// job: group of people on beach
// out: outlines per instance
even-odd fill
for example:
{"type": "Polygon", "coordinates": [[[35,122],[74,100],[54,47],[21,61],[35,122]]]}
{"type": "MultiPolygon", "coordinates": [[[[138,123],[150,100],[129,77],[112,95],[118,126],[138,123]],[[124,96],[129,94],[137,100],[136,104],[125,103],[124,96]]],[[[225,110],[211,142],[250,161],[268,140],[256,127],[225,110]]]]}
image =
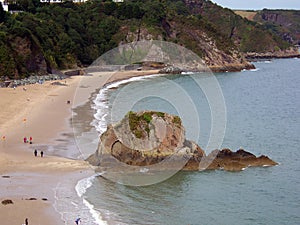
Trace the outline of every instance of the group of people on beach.
{"type": "MultiPolygon", "coordinates": [[[[34,152],[34,156],[37,157],[38,156],[38,152],[35,148],[34,152]]],[[[42,150],[40,153],[41,158],[42,157],[43,157],[44,154],[42,150]]]]}
{"type": "Polygon", "coordinates": [[[30,142],[28,143],[31,144],[33,143],[33,139],[30,135],[29,142],[26,136],[23,138],[23,142],[26,143],[30,142]]]}

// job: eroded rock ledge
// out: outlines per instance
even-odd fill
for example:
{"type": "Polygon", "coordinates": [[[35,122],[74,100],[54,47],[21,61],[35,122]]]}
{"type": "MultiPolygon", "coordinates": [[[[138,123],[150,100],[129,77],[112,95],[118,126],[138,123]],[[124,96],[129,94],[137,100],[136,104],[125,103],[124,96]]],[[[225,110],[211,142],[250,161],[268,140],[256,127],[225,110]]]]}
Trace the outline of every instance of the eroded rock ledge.
{"type": "Polygon", "coordinates": [[[132,166],[144,167],[160,164],[159,169],[174,169],[179,168],[192,171],[222,169],[230,171],[240,171],[247,167],[272,166],[278,164],[264,155],[257,157],[251,153],[241,149],[235,152],[228,149],[216,150],[207,155],[202,148],[195,143],[185,139],[185,130],[179,117],[165,113],[149,111],[142,112],[130,112],[118,123],[114,125],[109,125],[107,131],[101,135],[98,151],[87,159],[94,166],[105,168],[111,168],[120,163],[132,166]]]}

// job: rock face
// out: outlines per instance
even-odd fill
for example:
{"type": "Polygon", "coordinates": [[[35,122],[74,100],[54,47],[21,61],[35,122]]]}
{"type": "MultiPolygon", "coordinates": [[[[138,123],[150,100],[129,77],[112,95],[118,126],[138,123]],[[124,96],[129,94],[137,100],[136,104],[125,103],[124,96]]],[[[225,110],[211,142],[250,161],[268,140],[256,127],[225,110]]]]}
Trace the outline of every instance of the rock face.
{"type": "Polygon", "coordinates": [[[275,52],[257,53],[253,52],[249,52],[245,54],[246,58],[251,60],[252,59],[258,59],[262,58],[263,59],[280,58],[293,58],[297,57],[300,58],[300,53],[297,47],[291,47],[291,48],[284,50],[277,51],[275,52]]]}
{"type": "MultiPolygon", "coordinates": [[[[215,40],[199,27],[191,27],[179,21],[163,21],[163,27],[167,35],[167,40],[170,41],[176,39],[180,40],[184,43],[182,45],[193,51],[201,57],[204,61],[207,66],[214,72],[224,72],[228,71],[233,72],[240,71],[244,69],[255,69],[255,66],[246,60],[242,54],[240,54],[237,48],[233,46],[222,49],[217,44],[215,40]]],[[[121,44],[128,43],[130,39],[130,41],[147,41],[155,39],[157,40],[161,40],[161,36],[154,36],[150,31],[143,27],[138,29],[134,32],[128,31],[128,28],[123,28],[125,35],[124,40],[119,43],[121,44]]],[[[156,58],[161,54],[155,54],[156,58]]],[[[159,61],[156,59],[152,59],[152,61],[159,61]]]]}
{"type": "Polygon", "coordinates": [[[41,49],[38,45],[34,40],[27,36],[23,37],[18,37],[18,36],[11,40],[13,51],[15,55],[14,58],[18,59],[18,61],[23,67],[19,66],[16,74],[15,77],[18,77],[18,75],[19,74],[32,73],[37,73],[41,75],[43,75],[47,74],[47,64],[44,56],[41,49]]]}
{"type": "Polygon", "coordinates": [[[232,171],[238,171],[250,166],[272,166],[278,164],[265,156],[256,157],[255,155],[240,149],[236,153],[228,149],[221,150],[215,150],[206,156],[205,152],[195,143],[185,139],[185,130],[179,117],[159,112],[146,111],[137,113],[130,112],[117,124],[113,126],[109,125],[107,131],[101,135],[98,149],[95,154],[89,157],[88,161],[94,166],[105,168],[114,166],[117,162],[133,166],[140,166],[145,167],[161,163],[162,166],[158,169],[174,169],[180,167],[180,169],[193,171],[209,169],[222,169],[232,171]],[[165,164],[164,161],[170,161],[165,164]]]}
{"type": "Polygon", "coordinates": [[[300,28],[299,23],[300,19],[299,14],[299,10],[273,10],[265,9],[256,14],[255,18],[254,16],[254,20],[259,22],[261,23],[265,23],[274,27],[273,30],[275,30],[276,34],[280,36],[283,40],[287,41],[292,44],[300,44],[300,28]]]}
{"type": "Polygon", "coordinates": [[[257,157],[253,154],[246,151],[242,149],[240,149],[235,152],[233,152],[229,149],[224,149],[222,150],[216,150],[211,153],[207,156],[208,159],[213,158],[212,162],[211,162],[207,168],[208,169],[223,169],[229,171],[239,171],[244,169],[248,167],[267,166],[273,166],[278,164],[266,156],[263,155],[259,157],[257,157]]]}

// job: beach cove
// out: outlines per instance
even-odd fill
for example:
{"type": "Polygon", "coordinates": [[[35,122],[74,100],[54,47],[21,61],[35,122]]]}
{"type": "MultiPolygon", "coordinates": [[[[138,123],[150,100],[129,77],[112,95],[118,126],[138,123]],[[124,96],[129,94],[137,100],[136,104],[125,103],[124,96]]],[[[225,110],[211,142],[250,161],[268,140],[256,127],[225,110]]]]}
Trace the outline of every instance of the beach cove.
{"type": "MultiPolygon", "coordinates": [[[[52,85],[53,81],[48,81],[43,84],[34,84],[12,88],[0,88],[0,103],[1,107],[0,116],[0,134],[1,138],[0,153],[0,172],[1,178],[0,201],[12,200],[13,204],[1,205],[0,221],[2,225],[21,224],[28,218],[29,224],[73,224],[76,218],[82,214],[85,207],[74,188],[79,180],[92,176],[94,172],[89,164],[85,162],[83,156],[77,147],[72,134],[73,133],[71,124],[72,108],[82,104],[91,96],[88,92],[85,99],[77,98],[77,102],[72,103],[78,86],[82,80],[82,76],[74,76],[61,81],[58,85],[52,85]],[[62,207],[59,202],[64,196],[57,196],[61,189],[65,189],[70,192],[74,192],[73,199],[66,199],[62,207]],[[32,137],[32,144],[23,142],[24,137],[32,137]],[[36,148],[39,153],[36,158],[33,153],[36,148]],[[39,156],[42,150],[45,157],[39,156]]],[[[143,76],[159,72],[157,71],[134,71],[114,74],[108,73],[99,73],[103,80],[102,85],[136,76],[143,76]]],[[[97,86],[94,91],[99,90],[103,86],[97,86]]]]}
{"type": "MultiPolygon", "coordinates": [[[[27,86],[26,94],[21,86],[16,89],[0,89],[1,105],[8,105],[1,113],[1,125],[0,135],[6,134],[5,143],[1,138],[1,190],[0,194],[1,200],[10,199],[15,203],[11,205],[0,205],[2,224],[22,224],[27,217],[30,224],[74,224],[76,217],[82,217],[82,221],[88,224],[165,224],[180,224],[184,221],[195,224],[201,220],[208,224],[225,222],[229,224],[237,223],[244,224],[263,222],[267,224],[280,224],[284,221],[294,224],[297,219],[299,182],[296,183],[299,166],[296,161],[298,153],[293,151],[298,141],[293,134],[297,131],[298,114],[296,97],[300,94],[295,88],[299,82],[294,75],[298,68],[298,59],[263,61],[255,63],[256,70],[237,73],[226,73],[216,74],[226,97],[229,114],[227,130],[223,146],[235,149],[242,145],[246,149],[257,154],[268,154],[281,164],[272,168],[251,168],[239,173],[231,173],[220,171],[197,173],[180,172],[170,179],[162,183],[148,187],[132,188],[112,183],[100,178],[95,179],[95,172],[83,159],[82,154],[71,141],[66,144],[63,140],[72,138],[66,134],[73,133],[70,126],[71,106],[76,109],[85,104],[90,108],[101,87],[88,91],[85,97],[73,99],[76,87],[87,91],[89,79],[83,82],[79,76],[65,80],[68,86],[54,86],[50,84],[27,86]],[[23,143],[25,127],[33,129],[25,135],[33,137],[33,145],[23,143]],[[14,90],[26,96],[18,96],[14,101],[24,105],[9,105],[9,96],[15,95],[14,90]],[[45,157],[34,157],[33,152],[35,144],[39,150],[45,148],[45,157]],[[26,95],[34,91],[42,93],[39,99],[26,95]],[[261,122],[253,125],[253,118],[261,122]],[[170,218],[169,212],[178,212],[170,218]],[[247,111],[249,105],[253,107],[251,111],[247,111]],[[282,72],[281,68],[290,68],[282,72]],[[7,119],[10,114],[16,116],[7,119]],[[294,80],[293,84],[285,81],[294,80]],[[275,215],[268,208],[276,211],[275,215]],[[94,98],[88,99],[92,93],[94,98]],[[66,104],[71,99],[71,105],[66,104]],[[289,129],[284,127],[289,123],[289,129]],[[60,146],[65,144],[65,149],[60,146]],[[294,155],[290,159],[289,154],[294,155]]],[[[110,73],[97,73],[103,85],[132,77],[131,73],[115,76],[110,73]]],[[[110,95],[118,95],[118,85],[110,84],[110,95]]],[[[136,83],[132,91],[138,95],[141,90],[135,88],[141,87],[140,83],[136,83]]],[[[150,82],[149,88],[157,81],[155,77],[140,82],[150,82]]],[[[177,79],[185,85],[185,77],[176,76],[170,79],[177,79]]],[[[144,105],[136,105],[135,110],[143,110],[144,105]]],[[[188,123],[187,130],[193,129],[193,123],[188,123]]],[[[202,139],[199,144],[205,146],[202,139]]],[[[134,97],[123,95],[129,99],[134,97]]],[[[158,90],[162,90],[158,85],[158,90]]]]}

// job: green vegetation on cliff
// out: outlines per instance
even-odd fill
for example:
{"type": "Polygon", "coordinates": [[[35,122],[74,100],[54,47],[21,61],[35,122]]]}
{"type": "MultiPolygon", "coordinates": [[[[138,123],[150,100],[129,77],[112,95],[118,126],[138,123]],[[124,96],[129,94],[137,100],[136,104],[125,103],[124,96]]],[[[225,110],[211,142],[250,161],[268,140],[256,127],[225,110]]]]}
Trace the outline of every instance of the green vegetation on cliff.
{"type": "Polygon", "coordinates": [[[263,10],[258,12],[254,18],[254,21],[261,23],[264,27],[282,38],[290,43],[295,44],[300,44],[300,11],[298,10],[271,10],[265,9],[263,10]]]}
{"type": "Polygon", "coordinates": [[[264,10],[254,11],[255,10],[250,11],[240,10],[234,12],[250,20],[258,23],[262,25],[266,29],[282,39],[292,44],[300,44],[300,10],[284,10],[262,9],[264,10]]]}
{"type": "Polygon", "coordinates": [[[228,9],[224,9],[208,1],[202,0],[195,1],[183,0],[128,0],[122,3],[117,3],[107,0],[96,0],[87,2],[83,4],[77,4],[70,2],[55,4],[41,3],[37,0],[30,0],[18,1],[10,7],[24,11],[16,14],[7,14],[0,7],[0,77],[12,79],[21,78],[27,76],[31,73],[48,73],[54,68],[65,69],[88,65],[101,55],[119,44],[137,40],[154,39],[169,41],[182,45],[190,49],[202,57],[206,57],[207,63],[213,65],[214,55],[209,55],[212,50],[219,49],[224,57],[230,64],[233,57],[240,57],[238,51],[255,51],[259,52],[285,48],[289,45],[284,42],[260,25],[242,18],[228,9]]]}
{"type": "Polygon", "coordinates": [[[217,30],[236,44],[242,52],[259,52],[274,51],[276,47],[282,49],[286,49],[290,45],[258,23],[243,18],[235,13],[231,10],[227,8],[223,8],[209,1],[202,0],[196,1],[198,4],[194,3],[195,1],[186,0],[186,2],[191,2],[189,6],[191,11],[195,14],[200,15],[207,19],[215,28],[217,30]]]}

